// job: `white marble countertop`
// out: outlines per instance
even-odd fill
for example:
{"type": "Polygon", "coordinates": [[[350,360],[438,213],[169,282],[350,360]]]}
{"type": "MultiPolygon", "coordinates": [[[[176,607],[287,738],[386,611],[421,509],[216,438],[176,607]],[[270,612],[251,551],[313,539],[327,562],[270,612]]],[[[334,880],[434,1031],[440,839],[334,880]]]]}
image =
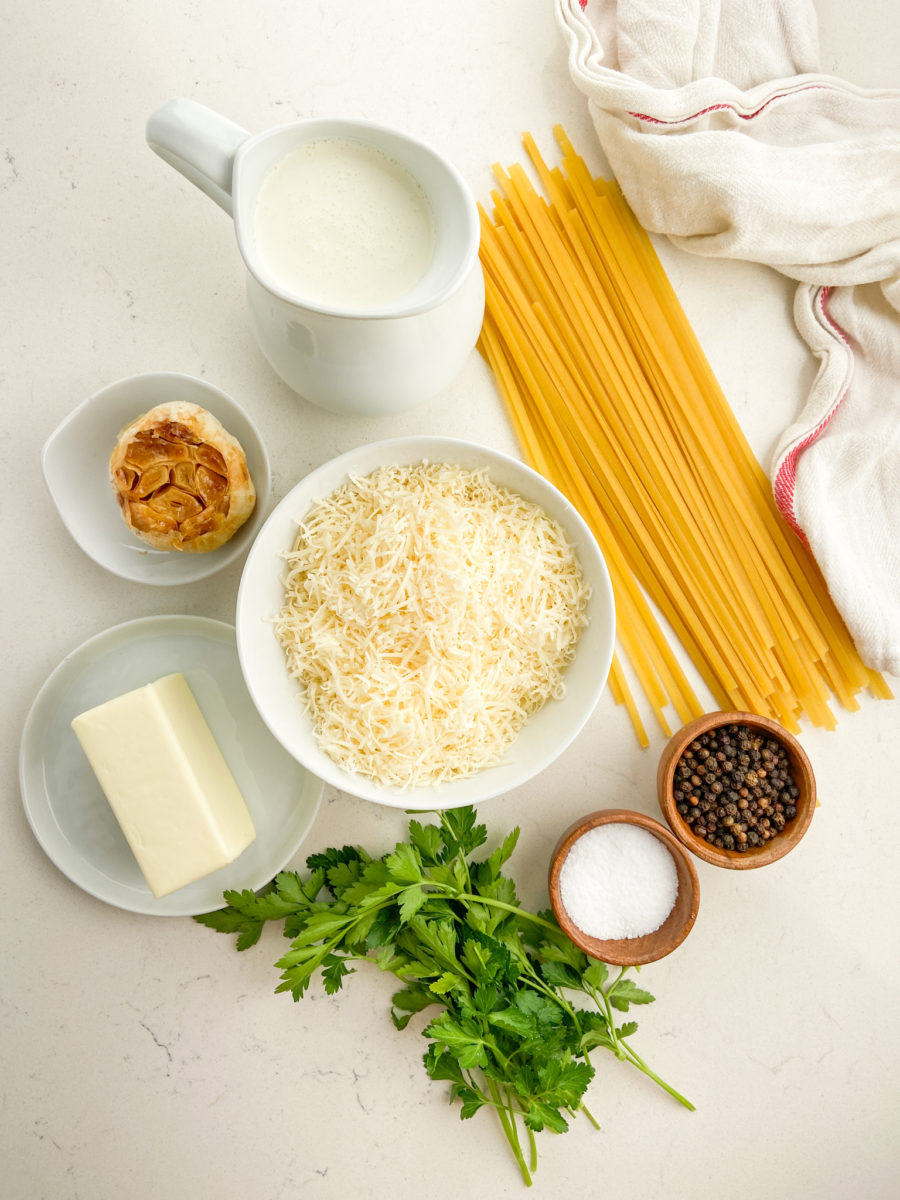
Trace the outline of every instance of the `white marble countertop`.
{"type": "MultiPolygon", "coordinates": [[[[105,574],[68,537],[41,483],[39,448],[66,412],[108,382],[138,372],[169,369],[207,378],[243,402],[271,448],[276,499],[311,468],[363,441],[409,432],[467,436],[515,451],[489,372],[475,353],[446,395],[404,416],[372,420],[332,417],[303,403],[272,374],[256,348],[244,310],[242,270],[227,217],[146,149],[146,116],[170,96],[193,96],[254,131],[301,116],[353,114],[396,125],[437,144],[458,166],[479,198],[488,198],[491,162],[520,160],[523,129],[548,146],[557,120],[600,168],[583,99],[572,84],[547,0],[457,0],[452,4],[157,0],[152,4],[43,5],[7,0],[1,11],[4,72],[0,182],[3,518],[5,527],[3,805],[0,853],[3,905],[0,981],[0,1159],[7,1200],[154,1200],[394,1197],[518,1196],[522,1185],[489,1113],[462,1125],[444,1090],[423,1074],[418,1029],[395,1032],[387,1016],[391,979],[359,971],[334,999],[317,988],[298,1005],[273,993],[281,941],[273,932],[247,954],[186,919],[161,920],[122,912],[83,894],[49,862],[32,836],[19,801],[16,749],[35,692],[64,655],[96,632],[135,616],[181,611],[231,621],[240,566],[184,588],[143,588],[105,574]]],[[[535,1194],[555,1197],[609,1189],[637,1200],[779,1200],[783,1197],[878,1200],[898,1195],[897,869],[900,707],[867,699],[830,734],[806,728],[801,738],[816,768],[822,805],[801,847],[765,871],[724,872],[697,862],[703,896],[697,926],[679,951],[641,973],[658,1002],[641,1012],[640,1051],[698,1106],[691,1115],[610,1055],[588,1095],[602,1132],[579,1120],[565,1137],[543,1136],[535,1194]]],[[[790,284],[761,267],[694,260],[665,246],[665,264],[734,407],[762,461],[798,405],[815,369],[792,328],[790,284]]],[[[660,741],[643,753],[607,694],[585,730],[551,771],[484,807],[481,815],[498,834],[519,822],[523,837],[511,867],[528,903],[543,905],[547,855],[561,829],[582,813],[615,803],[655,814],[654,780],[660,741]]],[[[865,85],[897,85],[900,22],[888,0],[821,1],[823,68],[865,85]]],[[[404,815],[329,791],[303,853],[352,839],[382,853],[404,832],[404,815]]]]}

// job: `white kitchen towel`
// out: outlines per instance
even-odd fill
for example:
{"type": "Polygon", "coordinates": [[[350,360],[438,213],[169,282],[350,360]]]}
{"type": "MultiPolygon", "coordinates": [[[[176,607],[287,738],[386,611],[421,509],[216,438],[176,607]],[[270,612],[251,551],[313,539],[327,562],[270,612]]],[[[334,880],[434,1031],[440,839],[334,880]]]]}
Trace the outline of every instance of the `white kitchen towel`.
{"type": "Polygon", "coordinates": [[[577,86],[585,93],[601,145],[631,206],[644,226],[694,253],[764,262],[799,283],[795,301],[796,326],[820,364],[811,392],[780,439],[772,465],[773,494],[784,517],[809,544],[864,660],[874,668],[900,675],[900,91],[866,90],[818,72],[817,23],[809,0],[556,0],[558,19],[568,43],[570,71],[577,86]]]}

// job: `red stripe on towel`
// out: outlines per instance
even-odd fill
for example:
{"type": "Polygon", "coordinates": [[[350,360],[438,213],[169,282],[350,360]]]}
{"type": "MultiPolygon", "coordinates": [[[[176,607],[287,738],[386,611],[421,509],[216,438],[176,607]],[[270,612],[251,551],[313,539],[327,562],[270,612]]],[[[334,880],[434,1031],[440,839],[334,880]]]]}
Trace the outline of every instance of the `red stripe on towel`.
{"type": "Polygon", "coordinates": [[[805,91],[816,90],[833,90],[829,85],[821,84],[810,84],[805,86],[776,94],[772,96],[751,113],[742,113],[734,105],[723,103],[711,105],[699,111],[681,118],[673,119],[663,119],[642,113],[630,111],[628,115],[643,122],[658,125],[673,126],[690,122],[710,113],[718,111],[730,111],[740,119],[748,121],[753,119],[759,115],[775,101],[786,99],[805,91]]]}
{"type": "MultiPolygon", "coordinates": [[[[819,424],[789,450],[779,465],[773,485],[773,492],[777,506],[785,520],[803,541],[807,540],[797,520],[795,506],[796,467],[800,454],[818,438],[833,418],[849,390],[849,384],[836,398],[829,411],[819,424]]],[[[852,355],[852,350],[848,337],[827,312],[826,302],[831,289],[823,286],[818,293],[818,304],[824,320],[837,338],[841,340],[852,355]]]]}

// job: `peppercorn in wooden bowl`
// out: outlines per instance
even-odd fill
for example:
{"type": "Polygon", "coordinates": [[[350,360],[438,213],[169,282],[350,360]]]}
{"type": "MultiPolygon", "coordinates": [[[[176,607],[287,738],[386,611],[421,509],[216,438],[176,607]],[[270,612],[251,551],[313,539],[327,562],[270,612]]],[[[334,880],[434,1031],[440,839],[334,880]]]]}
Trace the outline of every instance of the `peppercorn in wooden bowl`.
{"type": "Polygon", "coordinates": [[[680,844],[661,823],[641,813],[624,809],[607,809],[591,813],[569,826],[558,840],[550,860],[548,886],[552,909],[560,927],[574,944],[587,955],[612,965],[633,966],[655,961],[668,955],[684,941],[694,924],[699,906],[699,883],[693,862],[680,844]],[[658,917],[660,925],[636,936],[593,936],[573,920],[565,901],[572,896],[566,885],[566,869],[572,865],[573,851],[585,848],[585,839],[602,831],[613,834],[619,832],[646,837],[652,852],[648,857],[639,845],[618,842],[610,846],[605,869],[602,860],[594,855],[578,865],[582,884],[588,884],[587,905],[594,919],[604,923],[620,921],[622,917],[648,929],[658,917]],[[661,883],[659,876],[660,865],[666,871],[666,854],[670,859],[671,887],[656,916],[648,916],[661,883]],[[609,901],[616,911],[603,913],[604,901],[609,901]]]}
{"type": "Polygon", "coordinates": [[[657,775],[658,800],[664,817],[677,838],[695,855],[714,865],[731,869],[749,869],[765,866],[783,857],[797,845],[809,827],[816,804],[816,784],[810,761],[797,739],[775,721],[751,713],[722,711],[707,714],[687,724],[671,738],[661,757],[657,775]]]}

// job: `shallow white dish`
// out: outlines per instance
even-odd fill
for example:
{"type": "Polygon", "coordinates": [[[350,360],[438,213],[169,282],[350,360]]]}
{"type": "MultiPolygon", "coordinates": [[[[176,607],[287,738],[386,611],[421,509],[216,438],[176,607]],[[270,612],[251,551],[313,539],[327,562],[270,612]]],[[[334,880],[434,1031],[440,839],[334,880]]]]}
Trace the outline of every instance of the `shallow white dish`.
{"type": "Polygon", "coordinates": [[[209,382],[178,373],[158,373],[133,376],[114,383],[84,401],[64,419],[44,444],[41,460],[45,483],[64,524],[81,549],[102,567],[123,578],[153,585],[177,585],[202,579],[228,565],[247,550],[264,519],[270,492],[270,468],[266,448],[255,425],[236,402],[209,382]],[[256,507],[247,522],[221,548],[203,554],[154,550],[130,531],[122,517],[109,478],[109,459],[119,433],[128,422],[161,403],[191,402],[209,410],[242,445],[257,494],[256,507]]]}
{"type": "Polygon", "coordinates": [[[450,438],[410,437],[376,443],[355,449],[322,466],[298,483],[274,509],[258,536],[244,566],[237,602],[236,623],[238,652],[249,692],[270,730],[289,753],[320,778],[349,794],[394,807],[414,809],[447,809],[480,802],[517,787],[548,766],[568,746],[589,718],[604,688],[611,661],[615,634],[614,602],[607,567],[590,530],[571,503],[545,479],[519,461],[484,446],[450,438]],[[468,777],[429,787],[402,789],[384,787],[341,769],[318,747],[310,719],[301,702],[299,688],[287,673],[283,653],[272,627],[272,619],[283,605],[283,555],[291,548],[299,523],[313,502],[329,495],[351,474],[364,475],[384,464],[410,465],[425,460],[450,462],[469,469],[488,467],[490,480],[538,504],[562,525],[576,549],[592,594],[588,610],[589,624],[581,636],[575,658],[566,671],[566,694],[562,700],[549,702],[534,715],[497,765],[468,777]]]}
{"type": "Polygon", "coordinates": [[[58,868],[85,891],[115,906],[135,912],[165,916],[192,915],[223,907],[223,889],[260,888],[291,860],[310,829],[321,801],[323,786],[275,743],[255,710],[241,677],[233,627],[207,618],[175,615],[138,619],[99,633],[69,654],[49,677],[35,700],[24,726],[19,759],[21,792],[27,818],[39,843],[58,868]],[[183,672],[244,796],[258,837],[233,863],[159,900],[153,897],[70,725],[71,718],[88,708],[174,671],[183,672]]]}

